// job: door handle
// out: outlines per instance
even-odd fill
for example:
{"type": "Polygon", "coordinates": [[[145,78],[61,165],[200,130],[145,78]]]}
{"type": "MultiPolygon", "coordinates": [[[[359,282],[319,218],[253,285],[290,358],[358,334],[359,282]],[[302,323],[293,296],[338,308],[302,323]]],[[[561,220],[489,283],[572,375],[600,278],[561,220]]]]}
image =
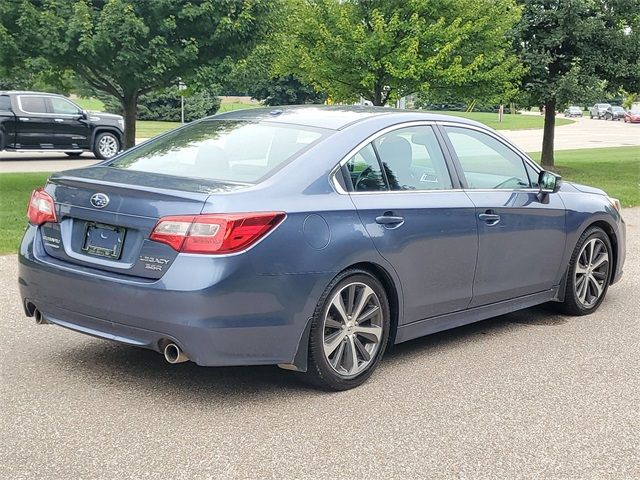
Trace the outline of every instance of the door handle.
{"type": "Polygon", "coordinates": [[[483,221],[488,225],[491,226],[495,225],[499,223],[501,218],[500,215],[496,214],[491,210],[487,210],[486,212],[478,215],[478,218],[483,221]]]}
{"type": "Polygon", "coordinates": [[[393,215],[392,212],[386,212],[382,215],[375,218],[376,223],[380,224],[388,228],[396,228],[400,226],[404,223],[404,217],[400,216],[393,215]]]}
{"type": "Polygon", "coordinates": [[[64,121],[64,119],[56,118],[53,120],[58,123],[63,123],[64,121]]]}
{"type": "Polygon", "coordinates": [[[30,119],[26,117],[19,117],[19,120],[22,122],[28,122],[30,119]]]}

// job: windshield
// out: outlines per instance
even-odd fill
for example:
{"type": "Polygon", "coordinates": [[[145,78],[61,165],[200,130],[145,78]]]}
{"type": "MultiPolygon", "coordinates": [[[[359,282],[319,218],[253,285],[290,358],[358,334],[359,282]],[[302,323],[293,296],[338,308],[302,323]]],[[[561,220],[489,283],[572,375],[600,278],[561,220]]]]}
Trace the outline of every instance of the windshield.
{"type": "Polygon", "coordinates": [[[617,106],[613,107],[612,106],[612,111],[618,112],[622,112],[625,110],[621,107],[617,106]]]}
{"type": "Polygon", "coordinates": [[[123,154],[110,163],[110,167],[183,177],[198,178],[249,183],[255,183],[327,135],[329,131],[311,127],[261,122],[236,121],[208,119],[177,130],[123,154]]]}

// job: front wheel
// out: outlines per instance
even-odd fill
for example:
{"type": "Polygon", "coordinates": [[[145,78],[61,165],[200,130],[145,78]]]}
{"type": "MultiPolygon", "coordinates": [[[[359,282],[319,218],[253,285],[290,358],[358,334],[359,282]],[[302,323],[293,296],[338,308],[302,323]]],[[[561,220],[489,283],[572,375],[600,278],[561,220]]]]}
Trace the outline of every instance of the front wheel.
{"type": "Polygon", "coordinates": [[[104,132],[98,134],[95,139],[93,149],[94,155],[99,159],[103,160],[111,158],[117,154],[120,150],[120,142],[117,136],[110,132],[104,132]]]}
{"type": "Polygon", "coordinates": [[[390,322],[390,310],[386,293],[380,282],[367,272],[360,270],[348,270],[336,277],[326,289],[317,306],[312,321],[309,348],[309,364],[307,378],[322,389],[338,391],[354,388],[367,380],[376,368],[385,350],[389,336],[390,322]]]}
{"type": "Polygon", "coordinates": [[[606,233],[598,227],[593,227],[584,232],[577,243],[570,262],[566,283],[565,298],[561,306],[564,312],[571,315],[586,315],[594,312],[601,304],[606,294],[612,274],[611,270],[613,257],[611,243],[606,233]]]}

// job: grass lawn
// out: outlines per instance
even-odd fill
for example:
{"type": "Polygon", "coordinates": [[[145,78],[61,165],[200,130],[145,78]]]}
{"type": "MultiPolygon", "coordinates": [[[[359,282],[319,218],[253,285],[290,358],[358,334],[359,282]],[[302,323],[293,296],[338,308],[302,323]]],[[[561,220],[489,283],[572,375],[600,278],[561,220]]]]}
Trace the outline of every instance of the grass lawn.
{"type": "Polygon", "coordinates": [[[104,111],[104,105],[102,101],[96,98],[78,98],[73,101],[84,109],[90,111],[104,111]]]}
{"type": "MultiPolygon", "coordinates": [[[[640,205],[640,147],[617,147],[611,148],[568,150],[555,151],[555,170],[567,180],[600,188],[613,197],[618,198],[624,207],[636,206],[640,205]]],[[[534,160],[539,161],[540,152],[530,154],[534,160]]]]}
{"type": "Polygon", "coordinates": [[[26,213],[30,196],[33,189],[43,186],[50,173],[2,173],[0,177],[0,254],[13,253],[17,251],[27,220],[26,213]]]}
{"type": "MultiPolygon", "coordinates": [[[[543,128],[544,119],[541,115],[503,114],[503,122],[499,122],[497,113],[477,112],[472,112],[468,113],[464,112],[439,111],[434,113],[462,117],[477,121],[497,130],[511,130],[534,129],[539,129],[543,128]]],[[[572,120],[561,117],[556,117],[556,126],[568,125],[574,122],[572,120]]]]}

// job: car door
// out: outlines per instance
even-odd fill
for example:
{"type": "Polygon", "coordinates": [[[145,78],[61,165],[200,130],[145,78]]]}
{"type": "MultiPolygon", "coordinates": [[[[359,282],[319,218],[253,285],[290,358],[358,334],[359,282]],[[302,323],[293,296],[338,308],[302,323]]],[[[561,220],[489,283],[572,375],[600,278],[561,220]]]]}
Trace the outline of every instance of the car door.
{"type": "Polygon", "coordinates": [[[350,194],[365,228],[379,252],[394,268],[401,281],[404,301],[404,324],[466,308],[471,299],[474,272],[477,253],[477,229],[474,204],[453,181],[434,129],[429,125],[413,125],[402,127],[394,127],[378,134],[372,141],[348,158],[342,169],[346,182],[351,188],[350,194]]]}
{"type": "Polygon", "coordinates": [[[455,161],[466,193],[475,205],[478,230],[478,256],[471,307],[483,305],[548,290],[558,283],[566,239],[565,228],[565,207],[559,195],[551,194],[540,196],[537,186],[538,170],[503,140],[481,128],[451,125],[442,127],[455,161]]]}
{"type": "Polygon", "coordinates": [[[53,138],[54,148],[59,149],[68,149],[73,150],[89,148],[90,128],[88,123],[83,117],[82,111],[73,103],[64,98],[51,96],[47,98],[49,111],[53,116],[53,138]]]}
{"type": "Polygon", "coordinates": [[[46,96],[34,94],[24,94],[17,97],[19,111],[15,112],[17,116],[16,140],[18,149],[54,149],[53,136],[53,131],[54,125],[53,118],[48,112],[46,96]]]}

